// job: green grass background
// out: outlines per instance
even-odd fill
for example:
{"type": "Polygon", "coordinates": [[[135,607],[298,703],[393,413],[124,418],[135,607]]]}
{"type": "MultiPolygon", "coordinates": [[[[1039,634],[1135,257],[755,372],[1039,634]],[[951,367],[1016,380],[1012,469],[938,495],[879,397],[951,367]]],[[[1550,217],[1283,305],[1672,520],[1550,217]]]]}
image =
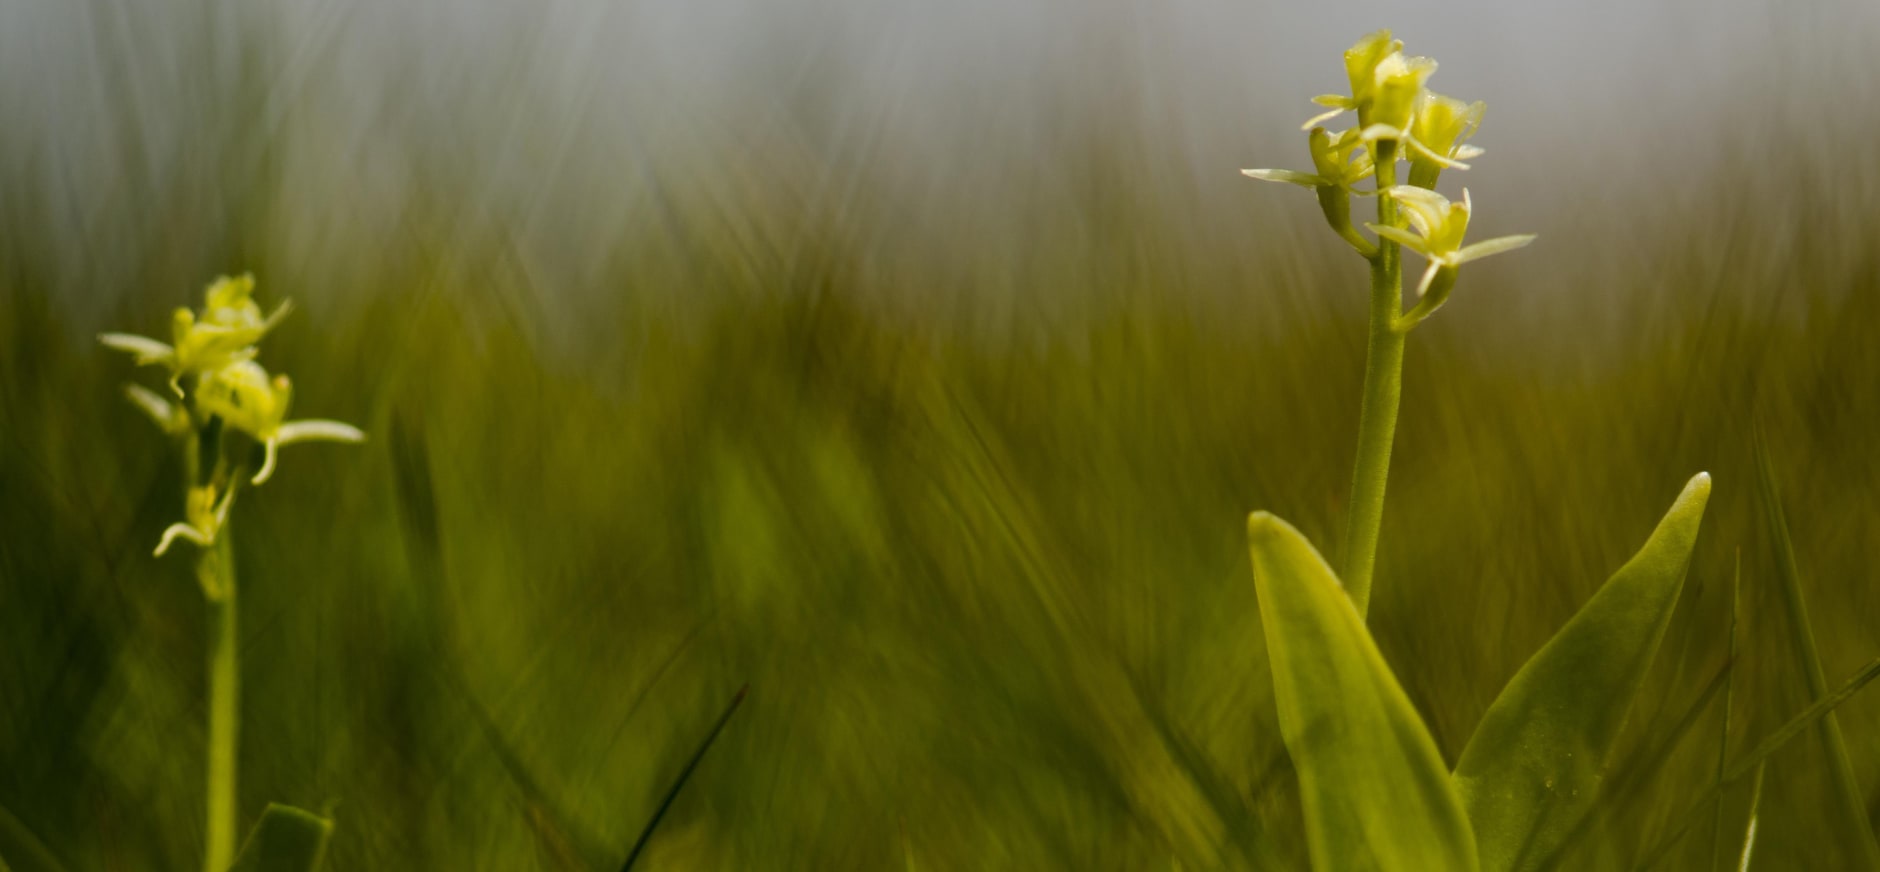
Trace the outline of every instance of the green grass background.
{"type": "MultiPolygon", "coordinates": [[[[614,869],[685,760],[737,687],[751,693],[660,827],[641,868],[807,869],[1298,868],[1305,862],[1294,777],[1280,745],[1243,530],[1253,508],[1285,515],[1335,559],[1355,433],[1365,314],[1363,266],[1317,225],[1309,196],[1237,177],[1239,165],[1304,163],[1303,143],[1259,138],[1293,117],[1235,119],[1205,167],[1142,104],[1053,107],[1036,150],[927,189],[882,168],[895,143],[852,150],[818,140],[815,126],[669,114],[603,184],[556,176],[552,136],[507,139],[580,212],[491,203],[464,181],[445,136],[403,168],[395,198],[320,137],[321,109],[240,84],[208,116],[196,171],[151,172],[122,139],[116,195],[74,212],[39,184],[7,185],[0,217],[0,837],[40,843],[72,869],[192,869],[201,853],[205,610],[184,557],[148,553],[180,508],[179,465],[118,389],[141,374],[91,339],[101,329],[154,333],[216,273],[255,270],[264,304],[291,296],[300,310],[267,341],[262,362],[296,377],[295,413],[358,423],[370,443],[290,447],[273,482],[241,495],[233,522],[243,594],[243,825],[274,799],[333,815],[329,869],[614,869]]],[[[1717,488],[1677,615],[1615,759],[1611,811],[1565,867],[1626,868],[1654,846],[1716,767],[1732,566],[1740,553],[1746,597],[1729,748],[1740,754],[1808,702],[1754,495],[1751,423],[1767,431],[1831,685],[1880,652],[1874,544],[1880,541],[1880,267],[1869,125],[1754,126],[1723,116],[1677,129],[1675,141],[1705,143],[1674,176],[1492,149],[1474,178],[1483,234],[1539,230],[1535,247],[1468,268],[1449,307],[1412,338],[1371,626],[1450,762],[1501,685],[1640,543],[1689,474],[1710,470],[1717,488]]],[[[1758,836],[1766,868],[1835,868],[1850,849],[1819,809],[1832,795],[1812,732],[1773,758],[1758,836]]],[[[1864,693],[1839,710],[1870,825],[1880,813],[1880,697],[1864,693]]],[[[1706,868],[1708,823],[1663,868],[1706,868]]],[[[33,179],[23,146],[8,172],[33,179]]]]}

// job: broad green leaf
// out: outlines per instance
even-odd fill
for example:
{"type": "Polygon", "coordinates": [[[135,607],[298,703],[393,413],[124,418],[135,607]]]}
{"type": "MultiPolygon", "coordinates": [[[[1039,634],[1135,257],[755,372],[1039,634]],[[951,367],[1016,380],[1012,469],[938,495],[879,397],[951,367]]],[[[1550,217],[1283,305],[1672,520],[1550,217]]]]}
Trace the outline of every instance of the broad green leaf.
{"type": "Polygon", "coordinates": [[[1477,862],[1470,828],[1436,745],[1383,658],[1333,571],[1300,533],[1277,517],[1258,511],[1249,519],[1249,540],[1260,611],[1273,672],[1282,737],[1298,773],[1311,862],[1319,870],[1474,870],[1477,862]]]}
{"type": "Polygon", "coordinates": [[[294,807],[271,803],[250,833],[230,872],[314,872],[323,860],[326,843],[333,829],[332,821],[294,807]]]}
{"type": "Polygon", "coordinates": [[[1608,756],[1673,613],[1710,490],[1710,476],[1700,473],[1691,480],[1640,551],[1614,574],[1568,623],[1522,667],[1487,711],[1458,761],[1453,781],[1466,806],[1476,836],[1482,869],[1492,871],[1537,869],[1562,847],[1595,802],[1608,756]]]}
{"type": "MultiPolygon", "coordinates": [[[[1801,586],[1799,566],[1780,499],[1766,443],[1759,427],[1752,442],[1758,469],[1758,494],[1769,535],[1776,552],[1793,645],[1802,662],[1811,700],[1819,701],[1829,693],[1801,586]]],[[[1815,726],[1829,761],[1829,785],[1834,797],[1821,812],[1831,826],[1839,830],[1860,859],[1860,868],[1880,869],[1880,850],[1868,821],[1863,794],[1854,775],[1837,719],[1829,712],[1815,726]]]]}

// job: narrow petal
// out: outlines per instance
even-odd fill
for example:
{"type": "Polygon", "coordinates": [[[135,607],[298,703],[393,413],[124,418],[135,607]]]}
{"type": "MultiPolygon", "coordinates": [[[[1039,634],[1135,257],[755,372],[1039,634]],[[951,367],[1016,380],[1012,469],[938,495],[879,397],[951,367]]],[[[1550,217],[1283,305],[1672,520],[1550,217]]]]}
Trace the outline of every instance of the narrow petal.
{"type": "Polygon", "coordinates": [[[1309,119],[1301,125],[1300,129],[1308,131],[1320,125],[1324,122],[1336,117],[1347,110],[1341,107],[1320,114],[1309,119]]]}
{"type": "Polygon", "coordinates": [[[1361,141],[1368,143],[1384,140],[1397,140],[1405,137],[1405,130],[1385,124],[1372,124],[1361,132],[1360,137],[1361,141]]]}
{"type": "Polygon", "coordinates": [[[276,465],[279,441],[278,437],[266,440],[265,445],[264,463],[251,480],[252,485],[262,485],[271,477],[276,465]]]}
{"type": "Polygon", "coordinates": [[[1472,145],[1459,145],[1453,150],[1452,155],[1455,159],[1466,161],[1485,154],[1485,149],[1472,145]]]}
{"type": "Polygon", "coordinates": [[[1323,94],[1311,98],[1311,102],[1322,106],[1335,107],[1341,110],[1356,109],[1356,102],[1349,96],[1338,94],[1323,94]]]}
{"type": "Polygon", "coordinates": [[[1427,257],[1431,256],[1427,246],[1426,240],[1403,229],[1367,223],[1365,226],[1382,238],[1397,242],[1403,246],[1427,257]]]}
{"type": "Polygon", "coordinates": [[[210,539],[194,527],[183,523],[175,523],[166,528],[153,555],[159,557],[165,554],[175,539],[182,538],[190,541],[201,547],[209,547],[212,543],[210,539]]]}
{"type": "Polygon", "coordinates": [[[1526,246],[1537,238],[1534,233],[1496,238],[1472,244],[1462,248],[1454,255],[1453,259],[1457,265],[1526,246]]]}
{"type": "Polygon", "coordinates": [[[1413,137],[1407,137],[1406,141],[1410,148],[1420,156],[1440,166],[1447,168],[1465,170],[1470,169],[1468,164],[1442,155],[1430,149],[1419,140],[1413,137]]]}
{"type": "Polygon", "coordinates": [[[134,355],[135,361],[138,365],[166,362],[174,358],[174,349],[169,345],[150,338],[132,334],[114,333],[103,333],[98,336],[99,341],[107,347],[134,355]]]}
{"type": "Polygon", "coordinates": [[[1439,261],[1432,258],[1417,287],[1416,294],[1417,299],[1421,299],[1430,287],[1442,265],[1439,261]]]}
{"type": "Polygon", "coordinates": [[[1332,184],[1321,176],[1283,169],[1243,169],[1243,174],[1256,179],[1279,182],[1284,182],[1311,188],[1327,186],[1332,184]]]}
{"type": "Polygon", "coordinates": [[[274,312],[267,317],[261,326],[261,331],[265,333],[281,322],[286,316],[292,312],[293,308],[291,299],[283,299],[274,312]]]}
{"type": "Polygon", "coordinates": [[[278,444],[285,445],[309,441],[324,441],[348,443],[363,443],[367,435],[352,425],[337,421],[320,419],[294,420],[283,424],[277,434],[278,444]]]}
{"type": "Polygon", "coordinates": [[[165,398],[139,385],[132,384],[125,386],[125,393],[130,402],[142,411],[167,433],[179,433],[183,426],[179,420],[176,408],[165,398]]]}

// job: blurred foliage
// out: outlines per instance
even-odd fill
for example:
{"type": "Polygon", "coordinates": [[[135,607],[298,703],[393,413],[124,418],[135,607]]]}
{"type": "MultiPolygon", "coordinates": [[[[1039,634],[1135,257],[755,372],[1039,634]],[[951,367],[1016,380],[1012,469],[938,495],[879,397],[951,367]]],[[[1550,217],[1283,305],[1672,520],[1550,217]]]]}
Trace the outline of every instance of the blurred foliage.
{"type": "MultiPolygon", "coordinates": [[[[1298,868],[1306,861],[1297,782],[1283,753],[1243,528],[1249,510],[1280,512],[1314,542],[1337,542],[1356,422],[1364,317],[1362,276],[1299,208],[1263,212],[1232,151],[1209,170],[1130,96],[1041,112],[1033,150],[924,189],[880,168],[895,139],[848,150],[784,122],[747,129],[677,111],[653,125],[613,180],[555,178],[556,150],[525,141],[516,160],[583,194],[593,212],[499,208],[465,181],[444,133],[399,165],[394,194],[319,137],[320,110],[235,86],[218,101],[204,169],[172,174],[119,138],[128,172],[107,199],[64,204],[10,150],[0,204],[0,848],[39,844],[71,869],[191,869],[200,853],[205,611],[184,559],[148,556],[176,507],[179,472],[118,388],[130,366],[92,341],[99,330],[153,331],[216,274],[253,269],[264,299],[296,298],[263,362],[301,375],[297,405],[362,425],[366,447],[299,449],[234,518],[244,589],[243,827],[273,798],[332,818],[329,869],[614,869],[737,687],[751,693],[674,802],[637,868],[751,868],[1298,868]]],[[[1722,700],[1732,706],[1731,755],[1742,753],[1811,702],[1755,496],[1750,420],[1764,421],[1828,687],[1875,654],[1880,408],[1880,253],[1872,249],[1874,171],[1837,156],[1867,137],[1743,128],[1740,113],[1716,122],[1720,154],[1603,203],[1560,199],[1522,263],[1488,263],[1410,343],[1394,479],[1384,521],[1371,631],[1449,765],[1500,688],[1626,558],[1691,471],[1710,470],[1717,486],[1676,616],[1614,753],[1608,808],[1563,869],[1639,860],[1715,776],[1722,700]],[[1744,607],[1734,687],[1724,696],[1733,560],[1742,553],[1744,607]]],[[[1812,810],[1832,796],[1827,751],[1799,740],[1772,758],[1762,788],[1756,857],[1773,868],[1837,868],[1846,846],[1812,810]]],[[[1880,699],[1867,693],[1836,710],[1870,825],[1880,804],[1880,699]]],[[[1702,868],[1709,832],[1673,848],[1662,868],[1702,868]]]]}

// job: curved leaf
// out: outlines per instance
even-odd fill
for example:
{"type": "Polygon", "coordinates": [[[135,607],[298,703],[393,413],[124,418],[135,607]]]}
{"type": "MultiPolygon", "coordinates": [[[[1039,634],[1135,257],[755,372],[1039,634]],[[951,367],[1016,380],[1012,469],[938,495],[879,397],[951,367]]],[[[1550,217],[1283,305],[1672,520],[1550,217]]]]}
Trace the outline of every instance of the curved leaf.
{"type": "Polygon", "coordinates": [[[1277,517],[1258,511],[1249,518],[1249,539],[1261,617],[1266,636],[1283,738],[1299,776],[1311,861],[1320,870],[1474,870],[1477,862],[1470,827],[1433,739],[1394,677],[1332,570],[1301,534],[1277,517]]]}
{"type": "Polygon", "coordinates": [[[1641,550],[1614,574],[1553,638],[1523,666],[1487,711],[1459,760],[1453,781],[1469,812],[1484,871],[1534,869],[1563,846],[1581,818],[1593,807],[1609,754],[1674,611],[1710,490],[1710,476],[1701,473],[1691,479],[1641,550]]]}
{"type": "Polygon", "coordinates": [[[314,872],[322,863],[326,844],[333,827],[333,821],[295,807],[271,803],[250,833],[230,872],[314,872]]]}

